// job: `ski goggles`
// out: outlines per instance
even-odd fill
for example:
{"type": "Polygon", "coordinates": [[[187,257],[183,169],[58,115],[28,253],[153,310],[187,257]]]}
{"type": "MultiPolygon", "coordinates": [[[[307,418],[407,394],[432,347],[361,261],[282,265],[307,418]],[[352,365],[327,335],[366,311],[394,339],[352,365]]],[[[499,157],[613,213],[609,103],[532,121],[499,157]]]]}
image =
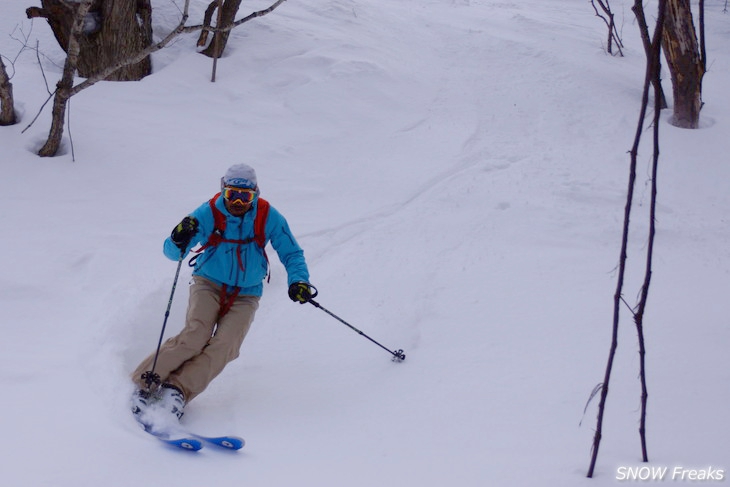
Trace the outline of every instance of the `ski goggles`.
{"type": "Polygon", "coordinates": [[[227,186],[222,189],[222,194],[225,200],[226,200],[230,203],[234,203],[239,202],[242,204],[249,204],[253,202],[257,194],[256,190],[252,189],[232,187],[227,186]]]}

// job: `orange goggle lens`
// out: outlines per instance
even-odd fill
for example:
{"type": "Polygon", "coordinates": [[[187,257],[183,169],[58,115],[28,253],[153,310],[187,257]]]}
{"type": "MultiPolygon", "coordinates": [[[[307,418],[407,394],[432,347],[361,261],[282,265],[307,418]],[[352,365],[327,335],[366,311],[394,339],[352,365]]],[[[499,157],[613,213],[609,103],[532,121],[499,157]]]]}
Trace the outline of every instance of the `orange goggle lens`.
{"type": "Polygon", "coordinates": [[[233,203],[239,201],[244,204],[248,204],[252,203],[256,195],[256,191],[252,189],[239,188],[233,187],[224,187],[222,191],[222,195],[228,202],[233,203]]]}

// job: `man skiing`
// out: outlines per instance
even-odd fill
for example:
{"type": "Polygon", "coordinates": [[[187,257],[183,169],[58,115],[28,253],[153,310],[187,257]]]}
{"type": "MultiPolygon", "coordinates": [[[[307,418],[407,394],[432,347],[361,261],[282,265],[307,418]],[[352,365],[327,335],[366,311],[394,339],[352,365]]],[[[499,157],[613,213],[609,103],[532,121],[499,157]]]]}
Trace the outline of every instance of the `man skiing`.
{"type": "Polygon", "coordinates": [[[132,410],[140,419],[148,408],[163,409],[181,418],[184,406],[202,392],[230,361],[238,357],[240,348],[254,318],[263,289],[263,281],[268,273],[268,260],[264,248],[269,241],[287,270],[290,300],[305,304],[316,292],[309,283],[309,273],[302,250],[290,230],[286,219],[265,200],[260,198],[255,170],[246,164],[238,164],[229,168],[221,180],[221,192],[200,206],[178,224],[164,243],[163,253],[172,260],[182,259],[198,244],[203,245],[194,259],[194,268],[185,325],[179,334],[167,340],[159,349],[144,360],[133,373],[132,378],[138,388],[133,397],[132,410]]]}

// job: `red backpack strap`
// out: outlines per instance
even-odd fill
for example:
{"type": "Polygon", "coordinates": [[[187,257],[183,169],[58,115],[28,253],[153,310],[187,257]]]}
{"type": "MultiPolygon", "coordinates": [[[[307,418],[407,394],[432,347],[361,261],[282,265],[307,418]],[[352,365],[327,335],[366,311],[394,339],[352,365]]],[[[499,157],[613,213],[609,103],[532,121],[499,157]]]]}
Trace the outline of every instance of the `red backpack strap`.
{"type": "MultiPolygon", "coordinates": [[[[223,234],[226,228],[226,218],[222,211],[217,208],[216,203],[221,194],[220,192],[213,196],[209,201],[209,205],[211,209],[214,219],[214,231],[211,235],[210,239],[217,238],[218,240],[222,239],[223,234]]],[[[216,242],[214,245],[220,242],[216,242]]]]}
{"type": "MultiPolygon", "coordinates": [[[[254,237],[243,240],[227,240],[223,237],[226,227],[226,219],[224,214],[216,207],[216,202],[222,193],[218,193],[208,201],[214,220],[214,230],[209,237],[208,241],[201,247],[195,251],[198,255],[207,248],[218,245],[223,241],[239,244],[237,249],[238,263],[243,270],[243,263],[241,259],[241,253],[240,245],[247,243],[254,242],[261,248],[268,267],[269,265],[269,260],[265,250],[266,239],[265,228],[268,216],[270,205],[266,200],[259,197],[256,216],[254,220],[254,237]]],[[[190,261],[189,265],[193,266],[197,255],[190,261]]],[[[270,271],[266,277],[270,280],[270,271]]]]}
{"type": "Polygon", "coordinates": [[[270,271],[269,260],[265,250],[266,241],[265,228],[270,207],[269,202],[262,198],[258,198],[257,212],[254,223],[254,240],[261,249],[267,265],[267,282],[270,282],[270,271]]]}
{"type": "Polygon", "coordinates": [[[258,199],[257,214],[254,223],[254,241],[263,249],[266,243],[265,227],[268,216],[270,205],[265,199],[260,198],[258,199]]]}
{"type": "Polygon", "coordinates": [[[225,284],[223,284],[220,291],[219,296],[220,302],[219,311],[217,319],[218,322],[226,315],[231,308],[240,292],[241,288],[237,287],[232,287],[230,294],[228,291],[229,287],[225,284]]]}
{"type": "Polygon", "coordinates": [[[226,226],[226,219],[224,214],[216,207],[216,203],[221,194],[220,191],[208,201],[214,220],[214,229],[206,243],[195,252],[199,253],[211,246],[217,245],[222,241],[226,226]]]}

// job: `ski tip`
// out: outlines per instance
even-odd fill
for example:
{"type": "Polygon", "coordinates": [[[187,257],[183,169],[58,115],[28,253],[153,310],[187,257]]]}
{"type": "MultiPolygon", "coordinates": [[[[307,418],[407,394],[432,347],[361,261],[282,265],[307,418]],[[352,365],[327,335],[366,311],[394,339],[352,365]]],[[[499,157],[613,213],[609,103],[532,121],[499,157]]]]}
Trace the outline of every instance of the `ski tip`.
{"type": "Polygon", "coordinates": [[[184,450],[191,451],[200,451],[203,447],[203,443],[198,440],[193,438],[171,439],[167,439],[159,438],[164,442],[170,445],[184,450]]]}
{"type": "Polygon", "coordinates": [[[150,428],[149,429],[145,429],[145,431],[165,444],[188,451],[198,451],[202,449],[204,445],[202,441],[194,437],[188,436],[179,436],[175,437],[172,433],[160,431],[156,431],[150,428]]]}
{"type": "Polygon", "coordinates": [[[245,441],[241,438],[235,437],[231,437],[223,441],[222,446],[234,450],[238,450],[242,449],[245,445],[245,441]]]}
{"type": "Polygon", "coordinates": [[[245,441],[242,438],[234,436],[210,437],[200,436],[196,435],[196,437],[204,441],[226,449],[233,450],[240,450],[245,445],[245,441]]]}

